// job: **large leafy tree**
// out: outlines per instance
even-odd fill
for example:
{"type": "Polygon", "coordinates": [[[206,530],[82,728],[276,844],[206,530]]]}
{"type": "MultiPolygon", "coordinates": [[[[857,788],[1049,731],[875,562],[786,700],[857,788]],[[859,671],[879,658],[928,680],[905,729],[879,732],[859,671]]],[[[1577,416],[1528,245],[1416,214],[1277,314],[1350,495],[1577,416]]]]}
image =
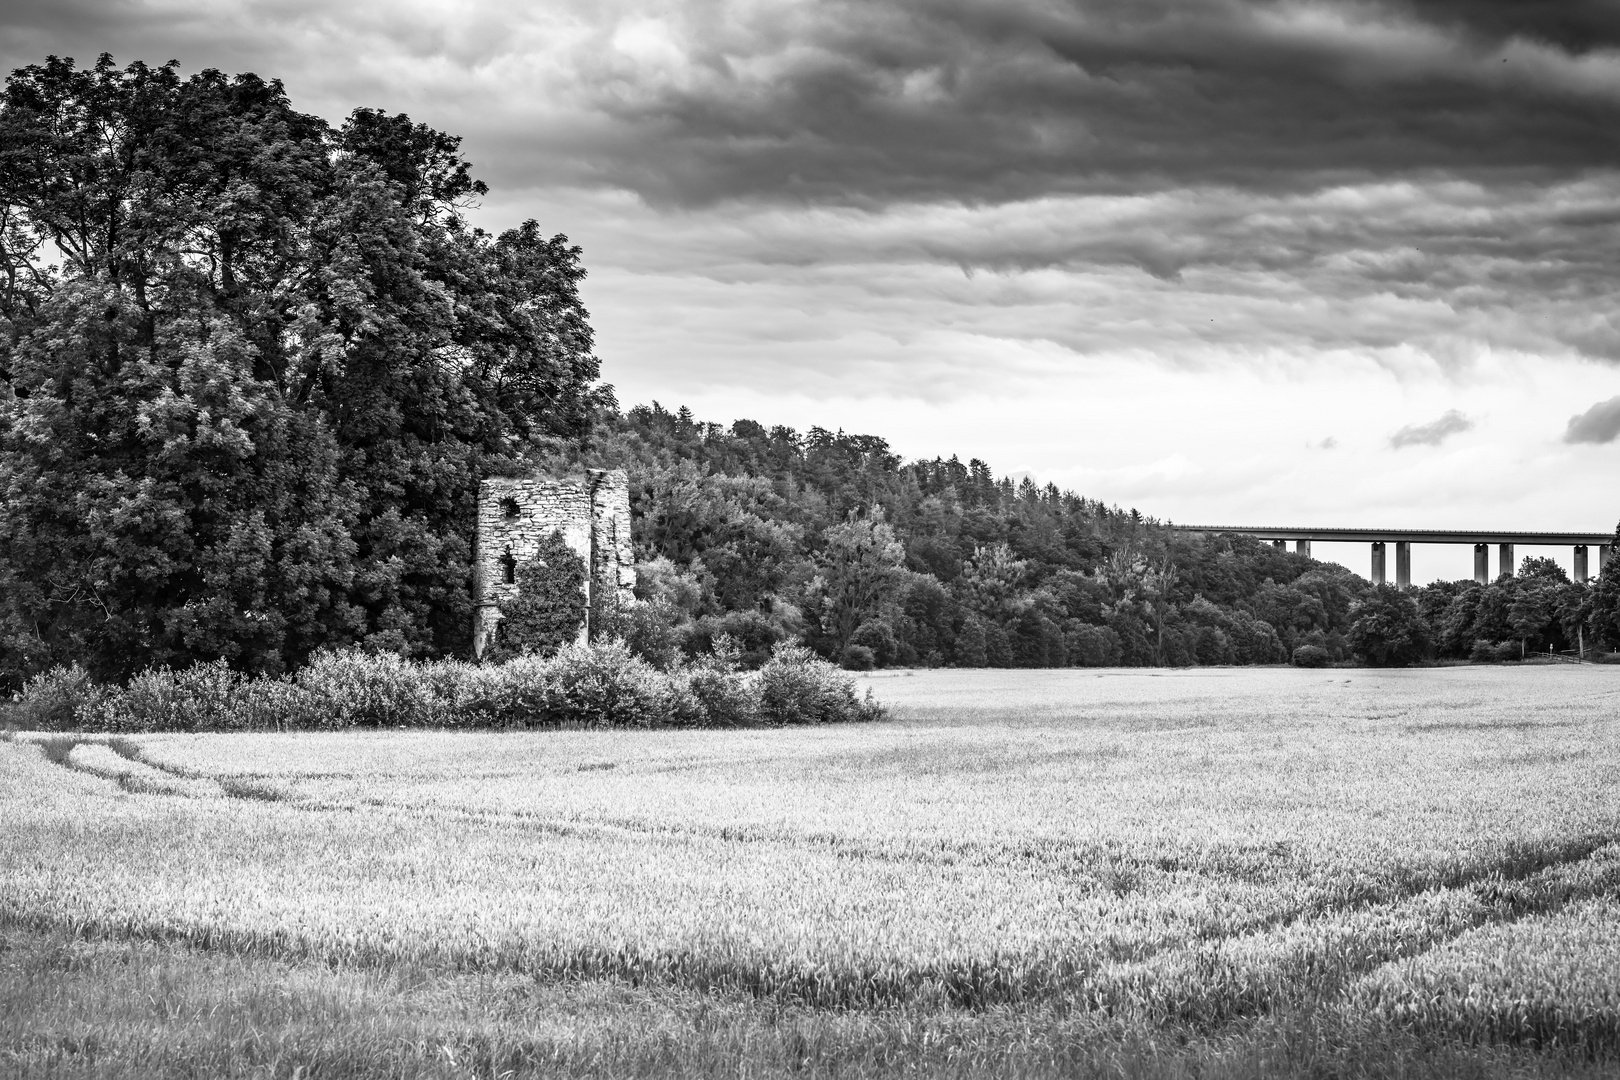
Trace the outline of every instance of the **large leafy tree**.
{"type": "Polygon", "coordinates": [[[1415,600],[1409,593],[1388,585],[1378,585],[1367,594],[1357,609],[1349,635],[1353,651],[1372,666],[1407,666],[1429,658],[1433,651],[1432,634],[1415,600]]]}
{"type": "Polygon", "coordinates": [[[1525,557],[1515,584],[1516,588],[1508,609],[1508,622],[1514,634],[1521,642],[1521,651],[1538,651],[1547,646],[1566,648],[1560,616],[1574,590],[1567,576],[1553,559],[1525,557]]]}
{"type": "Polygon", "coordinates": [[[472,508],[479,476],[510,461],[531,435],[577,436],[604,402],[587,314],[579,302],[580,250],[529,223],[496,237],[468,226],[461,213],[482,192],[452,137],[398,116],[358,109],[340,129],[292,108],[279,82],[207,71],[182,79],[175,65],[118,67],[105,55],[89,70],[57,58],[13,72],[0,99],[0,385],[0,627],[6,676],[73,655],[110,676],[151,663],[228,656],[245,668],[277,670],[321,645],[355,640],[416,654],[452,653],[468,643],[472,508]]]}
{"type": "Polygon", "coordinates": [[[806,588],[807,608],[816,619],[824,646],[840,656],[863,621],[884,615],[905,582],[904,550],[880,507],[875,507],[863,517],[852,513],[846,521],[826,530],[823,547],[816,561],[816,575],[806,588]]]}

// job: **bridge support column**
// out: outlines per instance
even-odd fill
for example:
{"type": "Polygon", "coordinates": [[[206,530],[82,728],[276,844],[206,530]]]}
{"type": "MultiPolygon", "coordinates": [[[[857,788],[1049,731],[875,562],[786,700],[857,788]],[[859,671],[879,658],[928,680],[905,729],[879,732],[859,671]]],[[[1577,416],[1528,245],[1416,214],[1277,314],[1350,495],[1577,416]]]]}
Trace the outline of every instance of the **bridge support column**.
{"type": "Polygon", "coordinates": [[[1307,557],[1311,557],[1311,539],[1298,539],[1295,548],[1297,554],[1307,557]]]}
{"type": "Polygon", "coordinates": [[[1475,543],[1474,548],[1474,578],[1475,582],[1482,585],[1489,584],[1490,580],[1489,571],[1489,545],[1484,543],[1475,543]]]}
{"type": "Polygon", "coordinates": [[[1286,551],[1287,544],[1286,540],[1280,539],[1276,539],[1271,542],[1274,548],[1281,551],[1286,551]]]}
{"type": "Polygon", "coordinates": [[[1499,577],[1506,576],[1510,577],[1515,575],[1516,567],[1514,556],[1514,545],[1510,543],[1501,543],[1499,547],[1499,577]]]}
{"type": "Polygon", "coordinates": [[[1411,588],[1410,550],[1412,545],[1407,541],[1396,541],[1396,584],[1398,588],[1404,590],[1411,588]]]}
{"type": "Polygon", "coordinates": [[[1573,558],[1574,580],[1581,583],[1585,582],[1589,579],[1588,568],[1588,549],[1586,545],[1575,545],[1573,549],[1573,558]]]}
{"type": "Polygon", "coordinates": [[[1383,542],[1371,542],[1371,579],[1375,585],[1385,584],[1385,546],[1383,542]]]}
{"type": "Polygon", "coordinates": [[[1598,572],[1601,574],[1605,565],[1611,556],[1612,549],[1612,545],[1605,544],[1599,545],[1598,552],[1598,572]]]}

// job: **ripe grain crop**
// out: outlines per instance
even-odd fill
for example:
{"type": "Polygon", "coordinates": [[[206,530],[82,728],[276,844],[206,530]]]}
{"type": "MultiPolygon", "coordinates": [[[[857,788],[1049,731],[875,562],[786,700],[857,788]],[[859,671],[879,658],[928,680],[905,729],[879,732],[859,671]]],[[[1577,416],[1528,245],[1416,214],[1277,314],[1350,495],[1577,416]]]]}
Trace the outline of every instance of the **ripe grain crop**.
{"type": "Polygon", "coordinates": [[[1602,989],[1600,938],[1620,891],[1620,671],[1545,667],[1388,673],[1254,670],[1183,673],[886,673],[869,679],[894,721],[829,729],[707,731],[395,732],[140,736],[48,754],[26,733],[0,746],[0,926],[95,940],[144,940],[287,963],[467,976],[602,980],[807,1009],[944,1017],[961,1014],[1087,1019],[1090,1040],[1164,1031],[1204,1040],[1287,1016],[1314,1015],[1416,1037],[1610,1054],[1617,1004],[1602,989]],[[1556,1019],[1522,1023],[1508,988],[1534,984],[1556,1019]],[[1521,957],[1506,981],[1485,979],[1526,943],[1556,941],[1553,965],[1521,957]]]}
{"type": "Polygon", "coordinates": [[[1382,966],[1359,982],[1346,997],[1349,1005],[1421,1031],[1456,1035],[1484,1041],[1509,1041],[1544,1047],[1564,1047],[1608,1055],[1620,1049],[1620,909],[1612,890],[1608,896],[1574,902],[1555,912],[1480,926],[1427,953],[1382,966]]]}

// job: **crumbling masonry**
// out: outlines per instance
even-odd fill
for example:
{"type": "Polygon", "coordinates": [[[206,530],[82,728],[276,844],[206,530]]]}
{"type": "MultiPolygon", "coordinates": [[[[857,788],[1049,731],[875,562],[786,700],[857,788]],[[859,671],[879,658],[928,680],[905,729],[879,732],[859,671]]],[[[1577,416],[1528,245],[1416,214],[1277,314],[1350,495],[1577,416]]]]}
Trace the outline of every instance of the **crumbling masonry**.
{"type": "MultiPolygon", "coordinates": [[[[500,601],[517,595],[516,568],[534,556],[541,539],[556,530],[588,568],[583,602],[588,612],[592,597],[605,597],[609,590],[620,603],[631,603],[635,583],[627,476],[623,470],[587,470],[579,479],[521,478],[489,478],[480,484],[476,541],[473,639],[474,653],[481,656],[492,639],[501,620],[500,601]]],[[[587,640],[588,622],[580,631],[580,642],[587,640]]]]}

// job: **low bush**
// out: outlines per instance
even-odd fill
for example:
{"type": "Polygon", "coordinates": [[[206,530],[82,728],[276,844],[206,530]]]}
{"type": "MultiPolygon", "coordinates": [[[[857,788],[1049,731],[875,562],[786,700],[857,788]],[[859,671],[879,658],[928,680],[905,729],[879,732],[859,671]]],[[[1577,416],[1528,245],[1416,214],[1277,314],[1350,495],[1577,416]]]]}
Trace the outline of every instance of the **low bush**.
{"type": "Polygon", "coordinates": [[[10,723],[27,729],[119,732],[332,729],[363,727],[700,727],[880,720],[883,711],[869,698],[860,700],[849,677],[802,647],[779,645],[759,672],[738,671],[740,649],[723,634],[710,654],[662,673],[620,641],[563,647],[555,656],[524,655],[500,664],[480,665],[456,661],[415,663],[391,654],[350,650],[320,654],[292,678],[246,678],[221,660],[184,669],[154,668],[135,676],[126,686],[96,686],[80,668],[58,668],[34,678],[10,705],[10,723]]]}
{"type": "Polygon", "coordinates": [[[1521,642],[1515,640],[1495,642],[1484,639],[1475,639],[1469,653],[1469,660],[1478,663],[1490,663],[1508,661],[1517,661],[1523,658],[1521,642]]]}
{"type": "Polygon", "coordinates": [[[677,723],[723,727],[749,726],[760,721],[759,679],[738,676],[743,655],[742,646],[728,635],[722,634],[714,642],[712,651],[698,661],[684,666],[672,673],[672,682],[678,687],[677,700],[672,702],[671,721],[677,723]]]}
{"type": "Polygon", "coordinates": [[[419,727],[441,723],[440,700],[425,665],[412,663],[394,653],[369,653],[355,648],[341,651],[318,653],[296,676],[296,684],[310,695],[309,703],[315,707],[314,723],[307,726],[341,728],[360,726],[419,727]]]}
{"type": "Polygon", "coordinates": [[[511,674],[522,665],[532,666],[539,658],[527,657],[502,664],[480,664],[451,660],[421,665],[422,677],[435,703],[436,722],[439,726],[484,728],[514,725],[507,692],[511,674]]]}
{"type": "Polygon", "coordinates": [[[632,654],[621,640],[605,644],[564,646],[554,657],[545,672],[537,711],[527,718],[529,723],[574,725],[594,727],[650,727],[659,725],[669,710],[671,693],[670,680],[642,659],[632,654]]]}
{"type": "Polygon", "coordinates": [[[312,691],[290,679],[265,677],[244,682],[236,694],[237,722],[229,726],[238,730],[299,730],[319,727],[321,718],[325,715],[324,700],[312,691]]]}
{"type": "MultiPolygon", "coordinates": [[[[1469,660],[1476,663],[1486,663],[1518,661],[1526,658],[1525,648],[1520,640],[1510,640],[1495,642],[1484,639],[1475,639],[1469,653],[1469,660]]],[[[1533,656],[1545,654],[1529,654],[1533,656]]]]}
{"type": "Polygon", "coordinates": [[[78,709],[98,694],[98,689],[81,666],[76,663],[70,666],[58,666],[30,678],[9,708],[9,721],[26,730],[56,731],[77,729],[76,716],[78,709]]]}
{"type": "Polygon", "coordinates": [[[760,704],[756,680],[706,667],[689,667],[675,675],[684,708],[672,708],[672,717],[685,721],[691,726],[736,727],[750,726],[760,722],[760,704]]]}
{"type": "Polygon", "coordinates": [[[876,657],[872,649],[863,645],[851,643],[844,648],[841,659],[843,669],[854,671],[873,671],[877,665],[876,657]]]}
{"type": "Polygon", "coordinates": [[[1115,631],[1107,627],[1083,623],[1077,620],[1068,620],[1065,631],[1067,660],[1072,666],[1083,667],[1111,666],[1120,662],[1122,648],[1119,636],[1115,631]]]}
{"type": "Polygon", "coordinates": [[[1292,662],[1295,666],[1303,668],[1322,668],[1328,666],[1332,660],[1331,654],[1326,648],[1312,644],[1304,644],[1295,648],[1292,654],[1292,662]]]}
{"type": "Polygon", "coordinates": [[[78,726],[85,730],[113,732],[122,731],[203,731],[228,729],[242,725],[244,690],[249,679],[231,669],[223,659],[178,670],[158,666],[135,675],[124,688],[104,688],[84,701],[77,711],[78,726]]]}
{"type": "Polygon", "coordinates": [[[784,643],[778,645],[757,674],[759,687],[759,714],[762,722],[775,725],[847,722],[881,719],[883,712],[868,693],[864,700],[857,695],[853,683],[838,669],[803,646],[784,643]]]}

